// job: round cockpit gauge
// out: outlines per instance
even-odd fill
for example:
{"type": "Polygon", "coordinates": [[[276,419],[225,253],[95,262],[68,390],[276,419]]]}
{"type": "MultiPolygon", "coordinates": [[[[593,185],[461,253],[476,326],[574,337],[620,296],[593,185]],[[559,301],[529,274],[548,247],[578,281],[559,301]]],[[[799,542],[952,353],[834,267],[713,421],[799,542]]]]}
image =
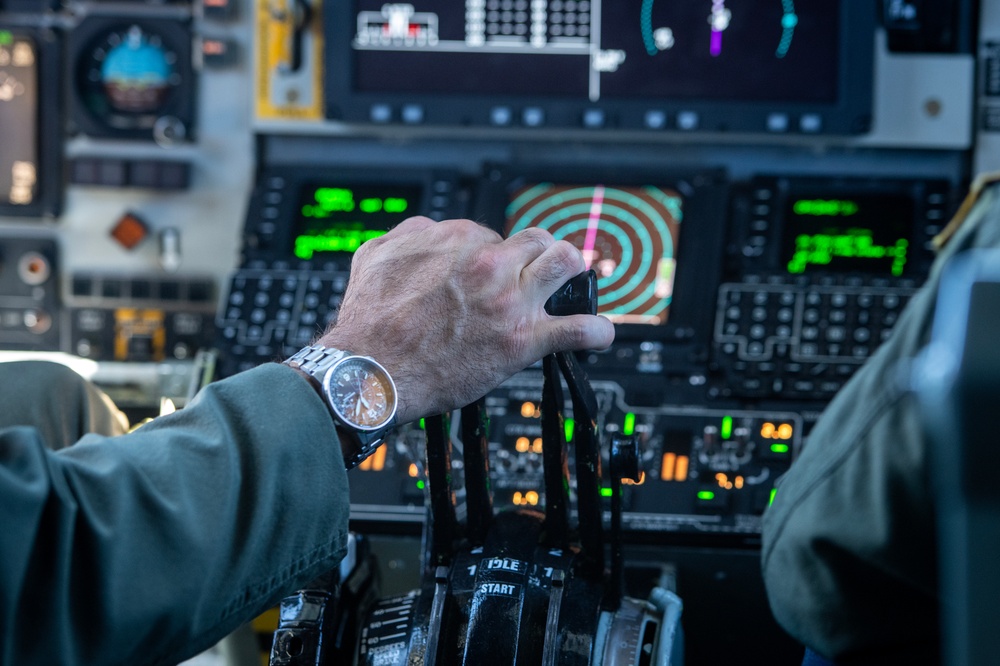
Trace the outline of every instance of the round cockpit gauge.
{"type": "Polygon", "coordinates": [[[179,122],[183,127],[190,124],[194,83],[190,59],[191,37],[185,26],[177,22],[147,19],[123,22],[119,19],[112,23],[101,20],[96,25],[85,23],[80,27],[75,54],[78,111],[74,118],[79,128],[86,133],[100,136],[145,137],[155,138],[156,129],[168,117],[174,126],[179,122]]]}
{"type": "Polygon", "coordinates": [[[132,25],[126,31],[109,33],[105,42],[92,52],[93,65],[88,74],[89,81],[99,83],[111,108],[119,112],[139,114],[154,113],[164,106],[171,88],[180,83],[180,77],[175,69],[177,54],[166,47],[158,35],[146,33],[139,25],[132,25]]]}

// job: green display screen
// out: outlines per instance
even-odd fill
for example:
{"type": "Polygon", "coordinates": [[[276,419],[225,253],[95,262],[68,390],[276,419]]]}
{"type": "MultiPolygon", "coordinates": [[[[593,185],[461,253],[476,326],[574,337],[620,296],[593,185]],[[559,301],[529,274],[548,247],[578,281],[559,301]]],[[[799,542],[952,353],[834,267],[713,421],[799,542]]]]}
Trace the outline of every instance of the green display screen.
{"type": "Polygon", "coordinates": [[[352,254],[365,242],[385,234],[395,225],[419,211],[423,187],[411,184],[394,185],[374,184],[313,184],[303,187],[300,197],[292,250],[295,256],[304,260],[310,260],[317,254],[343,253],[352,254]]]}
{"type": "Polygon", "coordinates": [[[821,272],[880,274],[902,276],[913,251],[910,245],[914,221],[914,204],[912,198],[906,195],[888,194],[849,196],[815,196],[811,195],[790,197],[786,206],[783,245],[783,265],[790,274],[821,272]]]}

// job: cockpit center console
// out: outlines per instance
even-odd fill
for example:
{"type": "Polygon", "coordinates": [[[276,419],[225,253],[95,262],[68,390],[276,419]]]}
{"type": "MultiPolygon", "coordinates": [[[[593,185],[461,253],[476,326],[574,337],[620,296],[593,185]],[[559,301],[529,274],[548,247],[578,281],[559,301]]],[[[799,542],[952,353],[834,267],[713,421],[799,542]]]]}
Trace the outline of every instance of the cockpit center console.
{"type": "MultiPolygon", "coordinates": [[[[601,521],[610,525],[612,499],[620,499],[621,536],[634,574],[643,562],[676,565],[677,591],[685,601],[692,663],[728,663],[741,642],[779,634],[772,622],[747,622],[751,615],[768,618],[757,562],[762,514],[824,407],[893,331],[904,307],[929,274],[935,237],[945,227],[975,172],[997,167],[1000,18],[971,0],[934,3],[764,0],[467,0],[463,2],[160,0],[145,2],[0,0],[0,353],[54,353],[88,369],[126,410],[157,410],[161,395],[183,402],[198,383],[286,357],[311,341],[337,316],[356,248],[412,215],[473,219],[505,236],[536,226],[576,245],[597,277],[598,312],[615,323],[612,348],[575,355],[594,392],[596,428],[602,441],[635,438],[639,473],[617,496],[608,482],[599,487],[601,521]],[[720,622],[746,629],[725,646],[705,628],[720,622]]],[[[382,554],[388,590],[409,590],[428,512],[427,423],[402,427],[351,476],[351,522],[382,554]]],[[[542,366],[525,369],[486,396],[488,481],[495,512],[545,507],[542,366]]],[[[456,520],[468,517],[466,429],[457,413],[448,425],[456,520]]],[[[582,428],[568,394],[562,406],[567,442],[582,428]]],[[[579,494],[571,487],[567,506],[575,522],[579,494]]]]}

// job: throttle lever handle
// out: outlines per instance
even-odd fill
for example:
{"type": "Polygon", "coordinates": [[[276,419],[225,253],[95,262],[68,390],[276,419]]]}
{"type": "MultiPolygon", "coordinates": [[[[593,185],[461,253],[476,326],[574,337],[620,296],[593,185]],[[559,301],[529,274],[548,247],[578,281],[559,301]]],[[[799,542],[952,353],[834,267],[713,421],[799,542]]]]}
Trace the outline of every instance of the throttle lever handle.
{"type": "Polygon", "coordinates": [[[597,278],[594,270],[590,269],[571,278],[550,297],[544,306],[547,313],[553,316],[563,316],[577,314],[596,314],[598,305],[597,292],[597,278]]]}

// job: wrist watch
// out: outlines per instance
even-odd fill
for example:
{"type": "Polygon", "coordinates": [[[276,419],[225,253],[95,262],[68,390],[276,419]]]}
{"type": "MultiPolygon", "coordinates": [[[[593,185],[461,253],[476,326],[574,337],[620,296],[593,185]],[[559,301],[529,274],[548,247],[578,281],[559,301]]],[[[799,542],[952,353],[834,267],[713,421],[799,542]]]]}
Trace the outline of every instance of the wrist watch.
{"type": "Polygon", "coordinates": [[[321,395],[331,411],[340,437],[353,444],[350,455],[345,454],[346,469],[354,468],[372,454],[383,443],[386,432],[394,426],[397,403],[396,386],[386,369],[372,358],[321,345],[311,345],[302,349],[283,362],[304,372],[318,384],[321,395]]]}

